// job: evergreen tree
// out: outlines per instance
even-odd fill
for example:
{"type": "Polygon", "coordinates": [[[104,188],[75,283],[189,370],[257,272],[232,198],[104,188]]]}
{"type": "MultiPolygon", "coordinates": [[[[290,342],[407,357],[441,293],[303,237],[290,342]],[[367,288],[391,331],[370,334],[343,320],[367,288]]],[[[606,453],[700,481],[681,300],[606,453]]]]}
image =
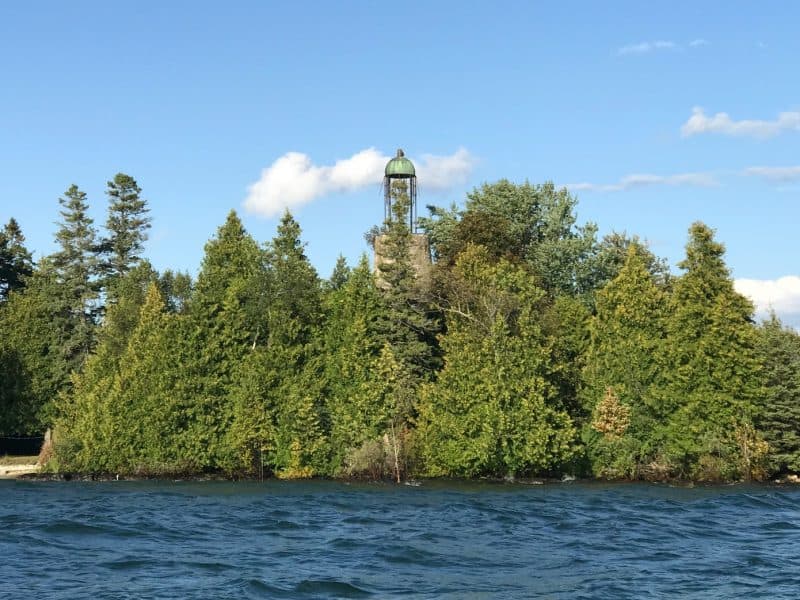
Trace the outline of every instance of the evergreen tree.
{"type": "Polygon", "coordinates": [[[96,321],[99,312],[96,279],[98,265],[96,235],[92,220],[89,216],[86,195],[73,184],[58,201],[62,207],[60,213],[62,218],[55,236],[60,249],[50,257],[60,288],[66,314],[61,315],[61,344],[60,353],[64,355],[73,369],[78,369],[88,357],[93,346],[96,321]]]}
{"type": "Polygon", "coordinates": [[[25,238],[16,220],[12,217],[0,232],[0,302],[5,301],[11,292],[23,288],[25,284],[25,278],[31,275],[33,268],[32,256],[24,244],[25,238]]]}
{"type": "Polygon", "coordinates": [[[7,409],[8,432],[40,435],[49,425],[53,412],[53,403],[60,391],[69,385],[71,372],[76,367],[75,356],[68,351],[74,347],[69,343],[75,329],[73,313],[74,298],[70,298],[50,258],[45,257],[27,280],[24,291],[12,294],[0,311],[0,346],[8,361],[3,388],[0,394],[7,409]]]}
{"type": "Polygon", "coordinates": [[[312,349],[323,318],[321,284],[318,275],[306,256],[299,224],[287,210],[281,220],[277,233],[267,248],[267,261],[270,275],[267,298],[268,304],[268,347],[270,351],[269,361],[273,370],[278,371],[280,384],[272,393],[278,393],[278,400],[272,403],[276,408],[276,448],[274,463],[278,474],[284,476],[310,476],[325,468],[328,449],[324,434],[325,423],[324,406],[320,385],[321,361],[311,361],[312,349]]]}
{"type": "Polygon", "coordinates": [[[345,463],[366,444],[377,442],[388,429],[392,418],[396,416],[401,420],[408,419],[409,412],[400,413],[392,395],[392,383],[384,376],[389,359],[384,353],[392,353],[385,345],[378,326],[386,309],[366,257],[362,256],[361,260],[344,285],[330,293],[326,299],[327,318],[321,338],[321,354],[324,358],[323,376],[331,449],[331,473],[335,474],[346,468],[357,471],[356,465],[345,463]]]}
{"type": "Polygon", "coordinates": [[[150,285],[158,281],[158,275],[148,261],[143,261],[120,278],[116,283],[116,302],[109,307],[102,324],[99,328],[97,334],[98,344],[107,346],[108,358],[106,362],[110,368],[116,368],[117,361],[124,351],[129,341],[131,334],[139,321],[141,308],[145,302],[146,294],[150,285]]]}
{"type": "Polygon", "coordinates": [[[181,331],[175,326],[177,317],[166,313],[165,306],[155,281],[148,287],[135,329],[131,333],[127,347],[105,403],[109,408],[112,432],[109,450],[111,470],[155,474],[173,471],[195,470],[204,466],[194,454],[180,452],[185,446],[179,442],[183,416],[174,400],[173,391],[180,373],[168,364],[174,355],[175,345],[169,334],[181,331]]]}
{"type": "Polygon", "coordinates": [[[559,407],[566,411],[577,425],[584,422],[587,417],[586,408],[580,397],[580,392],[582,385],[582,376],[590,334],[589,330],[590,310],[580,298],[561,295],[544,304],[539,310],[542,333],[546,338],[549,352],[548,367],[548,380],[555,390],[555,394],[559,407]]]}
{"type": "Polygon", "coordinates": [[[144,243],[147,239],[147,231],[150,227],[151,219],[146,215],[149,211],[146,200],[140,197],[141,190],[134,178],[122,173],[117,173],[112,181],[107,182],[107,194],[109,202],[106,225],[109,235],[102,240],[101,247],[105,259],[103,266],[106,287],[113,287],[113,282],[125,274],[141,260],[141,253],[144,243]]]}
{"type": "Polygon", "coordinates": [[[471,285],[474,291],[448,313],[448,332],[442,340],[446,361],[437,381],[423,386],[419,409],[418,432],[427,471],[432,475],[476,476],[481,475],[510,476],[543,473],[569,460],[572,455],[575,430],[568,415],[556,407],[552,389],[547,380],[547,352],[545,340],[536,322],[536,307],[543,294],[524,270],[504,260],[492,267],[489,252],[473,245],[463,252],[456,265],[456,275],[463,279],[464,287],[471,285]]]}
{"type": "Polygon", "coordinates": [[[779,472],[800,472],[800,335],[794,330],[784,326],[773,313],[759,328],[758,350],[764,372],[765,395],[759,404],[756,425],[769,445],[772,468],[779,472]]]}
{"type": "Polygon", "coordinates": [[[651,387],[660,381],[661,367],[659,360],[665,336],[666,298],[648,269],[646,250],[637,244],[630,244],[624,265],[614,280],[596,294],[596,314],[590,322],[591,340],[587,353],[582,394],[586,413],[593,413],[601,400],[612,398],[629,414],[629,426],[617,436],[597,435],[599,431],[594,421],[584,431],[595,475],[635,477],[648,456],[650,442],[656,421],[666,416],[657,405],[652,404],[651,387]]]}
{"type": "Polygon", "coordinates": [[[385,341],[391,348],[394,355],[403,367],[409,371],[414,382],[429,379],[441,367],[441,360],[438,354],[436,335],[440,330],[439,316],[425,296],[422,283],[417,279],[417,272],[409,257],[412,235],[407,222],[410,208],[410,199],[405,181],[397,180],[392,183],[392,216],[384,225],[384,233],[379,237],[375,252],[381,257],[377,262],[379,282],[387,308],[380,326],[385,341]]]}
{"type": "Polygon", "coordinates": [[[189,306],[193,291],[193,283],[191,277],[188,273],[175,272],[169,269],[160,274],[158,285],[165,302],[168,311],[171,312],[181,314],[188,312],[189,306]]]}
{"type": "MultiPolygon", "coordinates": [[[[171,367],[174,354],[175,315],[166,315],[163,301],[155,283],[151,281],[140,309],[135,327],[131,332],[121,356],[116,358],[115,338],[105,335],[83,372],[73,375],[73,389],[70,395],[62,395],[60,416],[56,428],[55,458],[61,468],[92,472],[149,475],[181,470],[188,471],[200,469],[195,456],[181,453],[182,416],[176,407],[174,392],[179,370],[171,367]]],[[[117,317],[127,318],[120,312],[112,310],[107,317],[111,327],[120,327],[113,322],[117,317]]]]}
{"type": "Polygon", "coordinates": [[[108,471],[120,468],[124,460],[114,449],[121,444],[135,443],[131,431],[119,428],[119,420],[124,411],[118,408],[120,392],[113,387],[130,344],[132,334],[140,322],[142,307],[145,301],[147,287],[153,284],[157,276],[149,264],[145,263],[129,273],[118,282],[118,302],[110,306],[102,325],[98,328],[96,348],[82,371],[71,375],[71,387],[63,386],[57,397],[55,414],[58,421],[58,438],[57,458],[60,464],[77,470],[108,471]]]}
{"type": "Polygon", "coordinates": [[[262,318],[251,348],[254,355],[248,358],[232,392],[234,415],[230,439],[235,455],[231,463],[232,467],[252,468],[254,461],[281,476],[308,476],[326,469],[328,449],[324,433],[326,421],[320,381],[321,361],[311,361],[312,349],[322,321],[321,286],[318,276],[306,257],[298,223],[287,211],[280,222],[276,236],[267,247],[265,254],[266,270],[258,285],[259,301],[254,305],[262,318]]]}
{"type": "Polygon", "coordinates": [[[340,254],[337,259],[334,269],[328,282],[329,289],[333,290],[337,290],[346,284],[352,270],[348,266],[345,258],[340,254]]]}
{"type": "Polygon", "coordinates": [[[185,420],[185,428],[179,442],[182,454],[195,457],[197,464],[210,468],[216,468],[229,459],[226,438],[234,414],[230,396],[239,366],[258,341],[261,317],[256,309],[258,282],[263,276],[262,254],[253,238],[247,233],[235,212],[231,211],[215,237],[205,245],[205,253],[187,318],[186,347],[179,351],[185,361],[184,375],[177,384],[176,396],[185,420]]]}
{"type": "Polygon", "coordinates": [[[303,345],[308,343],[321,322],[322,317],[321,296],[321,283],[315,270],[305,254],[305,244],[301,239],[301,230],[299,225],[288,211],[284,215],[278,227],[277,234],[267,249],[267,262],[270,273],[267,297],[269,304],[269,343],[286,342],[297,345],[303,345]]]}
{"type": "Polygon", "coordinates": [[[593,286],[597,289],[601,289],[618,275],[626,263],[628,252],[631,246],[636,246],[637,252],[645,263],[645,267],[659,287],[666,289],[671,281],[671,276],[668,265],[665,259],[657,257],[648,249],[647,245],[636,236],[629,236],[624,233],[613,232],[603,237],[600,243],[596,254],[593,258],[591,268],[594,278],[593,286]]]}
{"type": "Polygon", "coordinates": [[[752,323],[753,304],[734,290],[732,280],[723,259],[724,246],[714,240],[713,231],[702,223],[694,223],[690,229],[685,260],[678,265],[686,272],[676,281],[670,301],[670,312],[667,322],[667,341],[664,347],[665,385],[653,396],[663,414],[668,416],[667,425],[656,435],[664,438],[662,460],[679,476],[703,479],[723,479],[760,475],[764,458],[763,445],[751,431],[758,399],[762,394],[760,367],[756,350],[756,331],[752,323]]]}
{"type": "Polygon", "coordinates": [[[10,327],[4,318],[4,314],[0,311],[0,436],[11,436],[23,434],[38,434],[42,431],[37,413],[38,404],[31,396],[30,388],[31,374],[27,371],[24,359],[14,345],[15,339],[9,336],[10,327]]]}

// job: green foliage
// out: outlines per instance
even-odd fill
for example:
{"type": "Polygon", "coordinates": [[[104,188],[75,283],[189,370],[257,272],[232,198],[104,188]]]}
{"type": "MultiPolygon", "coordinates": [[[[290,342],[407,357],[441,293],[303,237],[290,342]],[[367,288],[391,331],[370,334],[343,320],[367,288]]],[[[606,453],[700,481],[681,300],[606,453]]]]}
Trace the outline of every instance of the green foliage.
{"type": "Polygon", "coordinates": [[[386,309],[380,316],[379,326],[384,342],[390,346],[394,355],[411,375],[411,382],[427,380],[440,368],[441,362],[436,343],[436,335],[441,329],[439,316],[427,297],[423,282],[418,279],[416,270],[410,259],[410,249],[412,234],[407,223],[410,200],[405,182],[397,180],[392,183],[393,215],[384,225],[384,232],[379,239],[377,269],[386,309]]]}
{"type": "Polygon", "coordinates": [[[345,258],[341,255],[338,256],[335,266],[327,285],[330,290],[337,290],[346,284],[352,270],[348,266],[345,258]]]}
{"type": "Polygon", "coordinates": [[[779,472],[800,472],[800,336],[795,329],[784,327],[774,314],[759,327],[757,349],[763,369],[766,392],[759,406],[756,423],[770,447],[772,467],[779,472]]]}
{"type": "Polygon", "coordinates": [[[31,383],[31,375],[27,370],[19,351],[6,335],[5,326],[0,331],[4,335],[0,341],[0,436],[6,436],[24,434],[38,434],[41,430],[41,421],[38,417],[37,410],[39,402],[32,398],[29,387],[31,383]]]}
{"type": "Polygon", "coordinates": [[[147,215],[148,211],[146,200],[140,197],[141,189],[134,178],[122,173],[117,173],[112,181],[107,182],[107,194],[109,202],[108,215],[106,225],[109,235],[102,240],[100,247],[101,252],[104,256],[102,267],[105,277],[105,286],[112,286],[113,281],[125,274],[139,262],[151,220],[147,215]]]}
{"type": "Polygon", "coordinates": [[[380,388],[385,385],[377,363],[384,346],[379,325],[385,306],[365,255],[344,284],[327,295],[325,302],[327,316],[320,340],[320,353],[325,359],[321,375],[324,385],[331,452],[330,472],[335,475],[344,465],[345,457],[364,444],[382,434],[392,412],[385,402],[386,396],[380,388]]]}
{"type": "Polygon", "coordinates": [[[131,335],[139,320],[139,315],[141,308],[145,301],[147,291],[150,285],[158,281],[158,275],[149,263],[144,261],[121,277],[114,284],[115,303],[108,307],[103,324],[97,331],[98,344],[105,346],[108,353],[106,361],[109,367],[113,369],[128,343],[131,335]]]}
{"type": "Polygon", "coordinates": [[[677,475],[702,479],[714,479],[750,476],[750,465],[742,466],[743,450],[736,438],[736,431],[750,427],[757,416],[758,399],[763,393],[760,364],[756,352],[756,331],[752,323],[753,305],[733,289],[733,283],[723,260],[724,247],[713,239],[713,231],[702,223],[696,223],[690,228],[686,259],[678,265],[686,272],[676,281],[670,300],[670,312],[667,322],[667,342],[664,347],[664,382],[655,395],[667,422],[655,435],[663,439],[663,456],[677,475]]]}
{"type": "Polygon", "coordinates": [[[158,285],[165,302],[167,310],[174,313],[183,314],[188,313],[189,305],[193,291],[193,283],[191,277],[188,273],[173,272],[172,270],[166,270],[159,276],[158,285]]]}
{"type": "Polygon", "coordinates": [[[552,390],[547,381],[546,349],[543,337],[535,321],[535,303],[542,295],[525,271],[504,260],[493,266],[488,250],[472,246],[464,252],[455,267],[455,276],[464,290],[463,299],[457,308],[451,309],[447,335],[441,340],[447,361],[437,380],[422,387],[419,407],[418,434],[427,472],[432,475],[476,476],[481,475],[522,475],[546,472],[567,461],[572,456],[575,431],[567,414],[553,406],[552,390]]]}
{"type": "Polygon", "coordinates": [[[637,236],[630,237],[624,233],[613,232],[603,237],[592,262],[595,289],[600,289],[617,277],[626,262],[629,249],[633,245],[644,262],[645,268],[651,275],[655,283],[662,289],[666,289],[672,278],[666,260],[655,256],[637,236]]]}
{"type": "Polygon", "coordinates": [[[60,213],[62,218],[55,236],[60,249],[51,256],[51,262],[60,290],[59,296],[63,306],[62,330],[61,334],[62,344],[61,352],[66,356],[72,369],[79,369],[93,348],[96,319],[100,311],[96,281],[98,265],[96,235],[92,220],[88,215],[88,206],[85,193],[79,190],[76,185],[72,185],[59,200],[62,207],[60,213]]]}
{"type": "Polygon", "coordinates": [[[263,319],[253,308],[254,298],[264,274],[263,256],[257,244],[246,231],[235,212],[231,211],[215,237],[206,246],[202,266],[187,316],[188,335],[184,355],[184,377],[176,393],[185,421],[180,445],[202,465],[211,469],[227,463],[229,451],[225,439],[234,416],[230,395],[237,383],[233,378],[240,364],[257,343],[263,319]]]}
{"type": "Polygon", "coordinates": [[[12,217],[0,232],[0,303],[6,300],[12,291],[21,290],[25,284],[25,278],[31,275],[33,270],[33,264],[31,254],[24,245],[25,238],[16,220],[12,217]]]}
{"type": "Polygon", "coordinates": [[[267,247],[264,256],[264,270],[247,288],[253,294],[243,313],[254,329],[250,351],[255,355],[246,359],[245,366],[231,389],[233,411],[230,437],[233,456],[228,467],[241,469],[264,468],[281,476],[307,476],[325,471],[328,449],[324,428],[326,423],[322,403],[319,361],[311,361],[312,352],[323,317],[321,282],[306,256],[299,225],[288,212],[282,218],[276,236],[267,247]]]}
{"type": "Polygon", "coordinates": [[[558,296],[540,309],[540,324],[547,341],[547,347],[549,351],[548,366],[548,380],[554,389],[555,399],[559,407],[567,412],[576,424],[581,423],[588,415],[580,397],[583,369],[585,364],[590,335],[589,325],[591,314],[584,302],[577,298],[569,296],[558,296]]]}
{"type": "Polygon", "coordinates": [[[134,329],[115,369],[108,369],[109,352],[113,352],[112,338],[105,338],[82,374],[75,376],[73,392],[62,404],[62,414],[57,424],[56,457],[63,468],[81,471],[152,475],[163,474],[178,470],[192,470],[200,467],[192,448],[188,449],[181,442],[185,424],[179,399],[174,393],[180,370],[172,366],[171,361],[175,357],[174,336],[179,333],[174,316],[167,313],[157,286],[152,282],[149,286],[134,329]]]}
{"type": "Polygon", "coordinates": [[[364,258],[351,270],[341,256],[329,280],[321,281],[306,255],[299,225],[287,211],[272,241],[260,247],[233,211],[207,245],[198,279],[174,272],[157,273],[140,255],[150,221],[136,181],[120,173],[109,184],[108,236],[98,245],[85,195],[74,185],[64,194],[55,254],[34,267],[13,219],[0,233],[0,433],[38,433],[55,424],[53,465],[69,470],[147,475],[221,470],[232,475],[400,477],[413,474],[512,477],[584,469],[600,477],[726,479],[766,477],[771,470],[800,470],[800,414],[796,410],[800,380],[800,337],[774,319],[755,329],[750,303],[734,291],[721,246],[705,224],[693,224],[679,279],[634,237],[613,233],[597,243],[595,225],[577,226],[574,196],[551,185],[489,183],[469,194],[464,208],[434,209],[424,222],[438,263],[422,275],[410,256],[415,241],[408,224],[409,196],[401,182],[392,186],[393,216],[375,232],[376,270],[364,258]]]}
{"type": "Polygon", "coordinates": [[[40,434],[46,428],[51,411],[51,406],[59,391],[68,386],[71,371],[78,365],[74,351],[75,319],[71,310],[73,305],[49,259],[44,259],[28,279],[25,291],[12,293],[0,312],[0,327],[2,334],[0,344],[6,365],[3,388],[0,392],[7,411],[4,418],[6,432],[17,434],[40,434]]]}
{"type": "Polygon", "coordinates": [[[576,226],[575,206],[577,200],[565,189],[557,190],[552,183],[533,185],[527,182],[519,185],[503,179],[493,184],[486,184],[468,194],[465,210],[457,211],[454,206],[450,210],[432,209],[430,218],[420,220],[421,225],[430,236],[437,259],[446,264],[453,264],[458,254],[470,244],[483,245],[492,257],[524,262],[536,274],[541,287],[553,295],[568,295],[585,294],[598,287],[591,260],[597,250],[595,225],[576,226]]]}
{"type": "MultiPolygon", "coordinates": [[[[651,401],[652,387],[662,379],[660,358],[665,337],[666,297],[655,281],[648,268],[646,251],[636,243],[628,247],[624,265],[614,280],[596,294],[596,313],[590,323],[591,340],[587,351],[583,379],[582,395],[585,413],[596,412],[600,400],[607,397],[610,388],[623,407],[629,407],[630,428],[624,433],[627,439],[620,443],[593,435],[587,431],[584,435],[596,474],[606,476],[634,476],[650,461],[649,448],[655,422],[665,417],[661,407],[651,401]],[[613,448],[622,445],[627,449],[625,463],[621,462],[613,448]]],[[[597,430],[595,421],[590,428],[597,430]]]]}

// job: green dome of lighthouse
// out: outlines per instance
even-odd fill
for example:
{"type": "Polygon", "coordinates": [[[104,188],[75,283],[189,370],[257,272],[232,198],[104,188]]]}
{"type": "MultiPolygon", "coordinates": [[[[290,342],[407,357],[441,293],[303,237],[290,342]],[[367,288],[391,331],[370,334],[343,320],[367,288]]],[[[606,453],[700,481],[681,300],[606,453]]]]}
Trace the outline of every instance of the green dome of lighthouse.
{"type": "Polygon", "coordinates": [[[385,176],[389,178],[406,178],[415,177],[415,168],[412,162],[407,158],[406,158],[402,149],[398,149],[396,157],[392,158],[387,164],[385,170],[385,176]]]}

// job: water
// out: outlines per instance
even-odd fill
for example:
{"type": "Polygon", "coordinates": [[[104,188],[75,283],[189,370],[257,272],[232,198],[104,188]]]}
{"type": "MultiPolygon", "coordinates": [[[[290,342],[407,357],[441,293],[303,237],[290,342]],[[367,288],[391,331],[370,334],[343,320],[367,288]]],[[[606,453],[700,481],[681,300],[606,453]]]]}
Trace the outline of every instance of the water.
{"type": "Polygon", "coordinates": [[[737,486],[685,489],[645,485],[558,484],[538,486],[447,483],[424,483],[419,487],[372,484],[348,485],[328,482],[202,483],[111,482],[103,483],[0,482],[0,598],[394,598],[733,598],[797,598],[800,592],[800,488],[737,486]]]}

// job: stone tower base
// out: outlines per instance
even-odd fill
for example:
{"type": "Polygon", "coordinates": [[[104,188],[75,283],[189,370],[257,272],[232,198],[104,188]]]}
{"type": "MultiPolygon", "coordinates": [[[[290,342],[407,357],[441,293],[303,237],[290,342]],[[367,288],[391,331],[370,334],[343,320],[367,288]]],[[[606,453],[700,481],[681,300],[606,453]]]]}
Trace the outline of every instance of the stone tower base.
{"type": "MultiPolygon", "coordinates": [[[[418,234],[411,234],[409,249],[409,259],[416,273],[417,280],[421,283],[427,282],[432,264],[430,246],[429,240],[426,234],[418,234]]],[[[385,241],[386,235],[380,235],[375,238],[374,245],[375,258],[374,263],[375,272],[379,285],[383,288],[383,283],[380,277],[380,265],[391,264],[391,259],[386,258],[384,254],[385,241]]]]}

